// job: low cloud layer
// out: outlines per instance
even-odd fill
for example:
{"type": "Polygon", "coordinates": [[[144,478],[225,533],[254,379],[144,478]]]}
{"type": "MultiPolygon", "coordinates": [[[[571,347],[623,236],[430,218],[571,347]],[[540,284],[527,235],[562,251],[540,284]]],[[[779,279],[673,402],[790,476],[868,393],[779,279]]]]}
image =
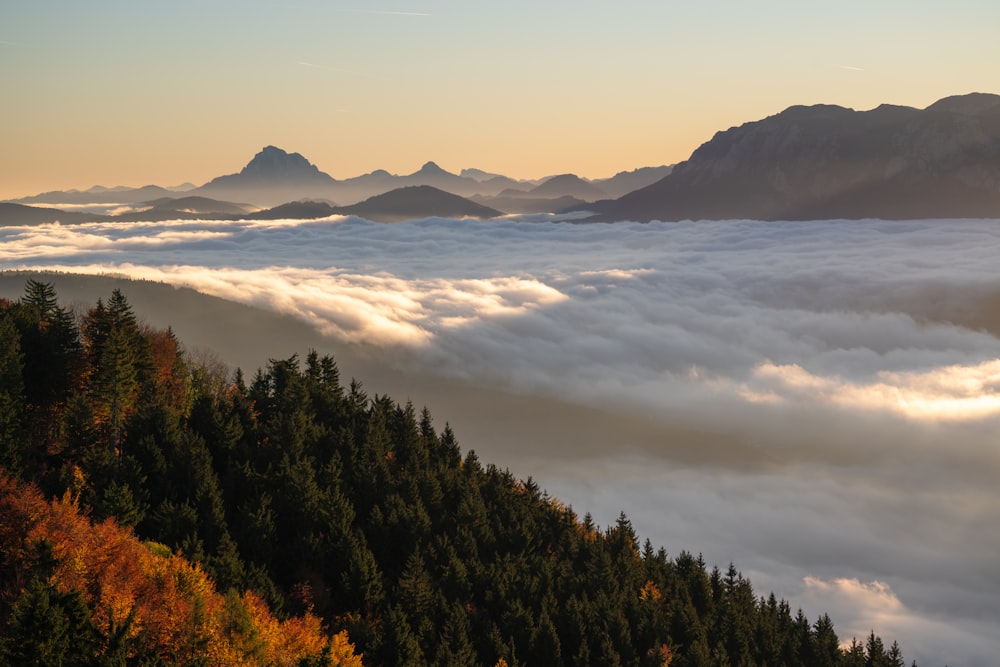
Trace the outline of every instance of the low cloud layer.
{"type": "Polygon", "coordinates": [[[432,219],[388,226],[350,217],[308,222],[179,222],[0,228],[1,268],[49,268],[82,273],[119,273],[166,282],[294,315],[336,339],[384,347],[398,368],[527,395],[554,396],[628,427],[603,447],[573,447],[588,438],[572,422],[542,450],[488,449],[488,459],[534,475],[549,491],[608,524],[622,508],[654,543],[697,551],[723,566],[731,559],[763,590],[773,589],[814,615],[828,608],[843,639],[872,629],[900,640],[907,657],[925,664],[987,664],[1000,648],[990,629],[1000,621],[1000,536],[994,526],[1000,502],[994,490],[1000,471],[996,434],[1000,418],[1000,322],[1000,229],[991,221],[582,224],[504,220],[486,223],[432,219]]]}

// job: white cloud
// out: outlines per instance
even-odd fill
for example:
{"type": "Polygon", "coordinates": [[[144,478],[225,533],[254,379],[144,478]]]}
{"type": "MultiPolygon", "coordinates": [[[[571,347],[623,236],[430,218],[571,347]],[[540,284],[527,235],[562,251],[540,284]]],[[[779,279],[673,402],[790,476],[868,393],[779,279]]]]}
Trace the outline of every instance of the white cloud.
{"type": "Polygon", "coordinates": [[[953,365],[922,372],[878,371],[876,382],[856,383],[836,377],[825,377],[810,373],[797,364],[777,365],[766,361],[754,369],[752,382],[742,386],[739,393],[751,402],[811,401],[864,411],[896,413],[917,421],[956,421],[992,417],[1000,414],[1000,359],[992,359],[972,366],[953,365]]]}

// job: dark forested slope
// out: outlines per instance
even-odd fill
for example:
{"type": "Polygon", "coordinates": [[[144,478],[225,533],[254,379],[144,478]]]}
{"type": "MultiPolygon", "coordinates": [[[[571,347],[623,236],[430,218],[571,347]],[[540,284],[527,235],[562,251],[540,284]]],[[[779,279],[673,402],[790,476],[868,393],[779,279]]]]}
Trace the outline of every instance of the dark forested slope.
{"type": "MultiPolygon", "coordinates": [[[[51,285],[29,281],[23,299],[0,303],[0,461],[8,472],[38,486],[47,497],[71,497],[97,521],[110,518],[198,563],[222,591],[254,591],[280,615],[317,614],[331,633],[345,629],[368,665],[882,665],[903,665],[897,645],[887,649],[877,635],[843,650],[828,616],[811,622],[774,596],[760,597],[733,566],[723,573],[683,550],[673,557],[639,539],[625,516],[602,530],[526,481],[461,452],[451,428],[436,429],[429,412],[366,392],[358,382],[342,383],[334,358],[314,354],[275,360],[249,377],[190,362],[171,331],[141,326],[126,298],[117,290],[78,317],[59,306],[51,285]]],[[[6,637],[15,631],[11,613],[13,592],[0,604],[6,637]]]]}

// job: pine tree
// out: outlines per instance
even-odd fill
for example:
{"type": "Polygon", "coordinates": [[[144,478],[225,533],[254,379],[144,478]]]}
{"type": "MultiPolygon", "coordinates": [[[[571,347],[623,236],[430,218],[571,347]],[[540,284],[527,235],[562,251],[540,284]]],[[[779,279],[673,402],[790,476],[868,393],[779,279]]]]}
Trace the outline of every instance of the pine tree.
{"type": "Polygon", "coordinates": [[[70,392],[76,387],[82,372],[79,354],[81,348],[77,329],[72,314],[56,304],[55,291],[51,284],[29,280],[26,286],[26,293],[12,313],[20,335],[21,352],[23,356],[23,383],[26,408],[26,426],[29,430],[31,451],[26,452],[26,467],[37,473],[43,473],[48,464],[49,450],[55,445],[58,435],[62,408],[70,392]]]}
{"type": "Polygon", "coordinates": [[[101,354],[95,382],[97,390],[97,399],[106,421],[105,426],[108,448],[113,453],[120,453],[119,448],[126,415],[131,410],[138,387],[136,363],[136,351],[125,329],[113,325],[101,354]]]}
{"type": "Polygon", "coordinates": [[[79,591],[60,592],[55,586],[35,579],[22,594],[15,604],[10,618],[7,635],[10,639],[4,651],[5,664],[33,667],[47,667],[54,665],[72,667],[89,665],[97,644],[98,634],[91,620],[91,615],[79,591]]]}
{"type": "Polygon", "coordinates": [[[24,407],[23,356],[21,352],[20,336],[9,313],[0,311],[0,465],[10,471],[18,470],[21,455],[23,412],[24,407]]]}
{"type": "Polygon", "coordinates": [[[839,641],[830,618],[826,613],[818,618],[813,627],[813,640],[810,645],[811,649],[807,656],[807,664],[819,667],[833,667],[838,664],[838,660],[840,656],[839,641]]]}
{"type": "Polygon", "coordinates": [[[58,307],[58,300],[54,286],[50,283],[45,283],[29,278],[26,282],[24,293],[23,301],[27,304],[35,308],[39,317],[43,320],[49,320],[56,311],[58,307]]]}

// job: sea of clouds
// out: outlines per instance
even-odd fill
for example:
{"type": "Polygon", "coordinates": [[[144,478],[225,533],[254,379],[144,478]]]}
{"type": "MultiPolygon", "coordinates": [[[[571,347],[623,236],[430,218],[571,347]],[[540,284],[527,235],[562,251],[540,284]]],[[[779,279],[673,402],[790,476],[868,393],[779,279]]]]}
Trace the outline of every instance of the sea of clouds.
{"type": "Polygon", "coordinates": [[[0,228],[0,268],[121,274],[193,287],[198,291],[294,315],[336,339],[384,348],[398,368],[528,396],[557,398],[627,427],[598,447],[574,447],[586,425],[569,423],[541,447],[492,449],[483,458],[533,475],[545,489],[606,526],[624,509],[641,535],[673,553],[686,548],[725,568],[732,560],[764,595],[772,589],[811,617],[828,610],[842,639],[876,633],[899,640],[906,656],[926,665],[989,665],[1000,652],[1000,529],[1000,449],[997,436],[1000,418],[1000,224],[996,221],[925,221],[719,222],[583,224],[537,217],[486,222],[433,219],[386,225],[349,217],[312,221],[242,222],[184,221],[0,228]]]}

